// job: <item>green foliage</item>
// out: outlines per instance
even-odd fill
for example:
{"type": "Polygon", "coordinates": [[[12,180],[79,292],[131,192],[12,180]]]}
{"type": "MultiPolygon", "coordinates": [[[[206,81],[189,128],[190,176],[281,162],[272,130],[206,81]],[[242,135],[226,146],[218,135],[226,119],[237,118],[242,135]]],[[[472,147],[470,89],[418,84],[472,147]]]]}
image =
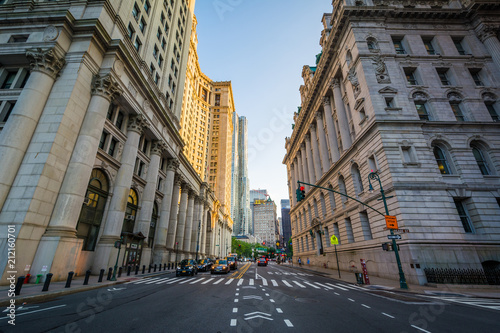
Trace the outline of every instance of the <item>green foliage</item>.
{"type": "Polygon", "coordinates": [[[293,257],[293,252],[292,239],[290,238],[288,242],[288,252],[291,254],[288,256],[293,257]]]}

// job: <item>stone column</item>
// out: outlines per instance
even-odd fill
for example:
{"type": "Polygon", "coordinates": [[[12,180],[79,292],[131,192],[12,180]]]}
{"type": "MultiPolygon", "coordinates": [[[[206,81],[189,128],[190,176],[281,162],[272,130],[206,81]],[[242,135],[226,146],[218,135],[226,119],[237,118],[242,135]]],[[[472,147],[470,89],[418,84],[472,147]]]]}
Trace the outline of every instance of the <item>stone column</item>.
{"type": "MultiPolygon", "coordinates": [[[[307,162],[306,153],[306,146],[304,142],[302,142],[300,147],[301,155],[302,175],[304,180],[303,181],[307,183],[312,183],[311,180],[310,178],[309,180],[309,174],[307,162]]],[[[309,188],[309,186],[306,186],[306,188],[309,188]]]]}
{"type": "Polygon", "coordinates": [[[306,181],[304,176],[302,160],[302,153],[300,149],[299,149],[296,154],[297,162],[297,172],[299,177],[297,179],[303,182],[305,182],[306,181]]]}
{"type": "MultiPolygon", "coordinates": [[[[297,155],[298,157],[299,152],[296,153],[296,159],[295,157],[293,164],[294,164],[295,182],[296,187],[297,185],[297,181],[300,180],[300,168],[299,161],[297,155]]],[[[296,200],[295,203],[297,203],[296,200]]]]}
{"type": "MultiPolygon", "coordinates": [[[[200,196],[196,196],[195,201],[194,212],[192,228],[191,239],[190,252],[192,252],[196,256],[197,244],[199,245],[199,240],[201,232],[200,208],[202,202],[202,198],[200,196]]],[[[198,249],[198,256],[199,254],[199,247],[198,249]]]]}
{"type": "MultiPolygon", "coordinates": [[[[188,199],[190,187],[186,182],[181,185],[181,198],[179,206],[179,210],[177,222],[177,229],[175,239],[176,244],[177,242],[177,247],[179,252],[183,251],[184,247],[184,234],[186,226],[186,219],[188,207],[188,199]]],[[[180,255],[178,260],[183,259],[180,255]]]]}
{"type": "Polygon", "coordinates": [[[66,267],[68,271],[76,270],[76,261],[60,263],[68,258],[67,253],[79,253],[82,248],[82,240],[76,239],[76,228],[84,199],[88,186],[106,117],[107,111],[112,100],[122,92],[110,74],[103,76],[95,75],[92,85],[92,96],[69,163],[60,189],[50,221],[45,233],[41,239],[32,264],[32,272],[39,272],[45,265],[49,272],[54,259],[58,259],[58,264],[66,267]]]}
{"type": "Polygon", "coordinates": [[[476,29],[476,34],[483,44],[484,44],[497,67],[500,72],[500,42],[497,36],[499,30],[490,25],[483,24],[476,29]]]}
{"type": "Polygon", "coordinates": [[[209,256],[207,249],[207,240],[209,236],[207,231],[209,226],[210,221],[207,221],[209,207],[207,201],[203,201],[205,202],[202,205],[203,214],[202,225],[202,233],[200,243],[200,251],[204,256],[205,257],[209,256]]]}
{"type": "Polygon", "coordinates": [[[163,195],[164,194],[160,209],[160,216],[157,228],[157,237],[154,243],[154,262],[166,262],[169,260],[167,250],[167,243],[168,227],[173,196],[175,173],[180,164],[177,159],[169,159],[166,171],[166,177],[163,195]]]}
{"type": "Polygon", "coordinates": [[[309,175],[309,183],[314,184],[316,183],[316,178],[312,153],[311,144],[310,140],[311,140],[310,134],[306,134],[305,139],[304,138],[306,148],[307,164],[309,175]]]}
{"type": "Polygon", "coordinates": [[[327,173],[331,166],[331,165],[329,157],[327,144],[323,121],[322,113],[320,112],[316,112],[316,117],[318,128],[319,145],[322,165],[323,173],[327,173]]]}
{"type": "Polygon", "coordinates": [[[156,141],[152,143],[150,163],[147,171],[146,180],[146,185],[143,192],[139,214],[134,226],[134,232],[141,232],[146,237],[143,246],[141,258],[142,264],[151,262],[151,249],[148,245],[147,239],[151,236],[153,237],[156,235],[149,235],[150,226],[156,193],[159,168],[163,152],[165,149],[165,145],[160,141],[156,141]]]}
{"type": "Polygon", "coordinates": [[[316,177],[316,181],[318,181],[322,176],[323,175],[319,149],[318,144],[318,142],[316,130],[316,126],[314,123],[310,125],[312,149],[314,166],[316,177]]]}
{"type": "Polygon", "coordinates": [[[40,118],[53,86],[56,79],[65,62],[64,58],[58,57],[53,49],[48,49],[36,48],[27,50],[26,55],[30,63],[31,74],[19,96],[7,123],[0,133],[0,175],[0,211],[1,211],[13,183],[40,118]]]}
{"type": "Polygon", "coordinates": [[[93,267],[94,272],[98,272],[100,269],[114,266],[116,258],[117,249],[114,248],[114,241],[119,240],[123,225],[126,207],[130,191],[140,138],[146,127],[146,122],[142,115],[131,116],[128,126],[127,140],[123,149],[120,168],[115,179],[115,185],[113,189],[113,195],[108,210],[106,221],[102,235],[96,248],[93,267]]]}
{"type": "Polygon", "coordinates": [[[334,78],[331,85],[333,90],[334,98],[335,105],[339,122],[340,132],[342,140],[343,148],[344,151],[348,149],[352,144],[351,136],[350,135],[349,124],[344,104],[340,87],[340,82],[339,78],[334,78]]]}
{"type": "Polygon", "coordinates": [[[295,176],[295,171],[296,167],[294,164],[293,159],[292,162],[290,164],[290,169],[289,167],[291,178],[290,190],[291,196],[291,202],[292,206],[296,204],[296,197],[295,192],[297,188],[297,182],[295,176]]]}
{"type": "Polygon", "coordinates": [[[191,251],[192,228],[193,228],[194,206],[196,195],[195,191],[191,189],[190,188],[189,193],[187,210],[186,219],[184,233],[183,249],[185,253],[190,253],[191,251]]]}
{"type": "Polygon", "coordinates": [[[337,132],[335,128],[334,121],[332,113],[330,97],[328,96],[323,98],[324,114],[325,121],[327,126],[328,140],[330,147],[330,152],[331,160],[332,164],[336,163],[340,158],[340,154],[337,137],[337,132]]]}
{"type": "Polygon", "coordinates": [[[179,250],[178,243],[176,247],[176,238],[177,226],[179,207],[179,203],[180,189],[183,182],[184,182],[181,176],[176,176],[174,180],[173,193],[172,191],[171,209],[169,219],[168,233],[167,240],[167,248],[170,252],[170,261],[176,261],[175,252],[179,250]]]}

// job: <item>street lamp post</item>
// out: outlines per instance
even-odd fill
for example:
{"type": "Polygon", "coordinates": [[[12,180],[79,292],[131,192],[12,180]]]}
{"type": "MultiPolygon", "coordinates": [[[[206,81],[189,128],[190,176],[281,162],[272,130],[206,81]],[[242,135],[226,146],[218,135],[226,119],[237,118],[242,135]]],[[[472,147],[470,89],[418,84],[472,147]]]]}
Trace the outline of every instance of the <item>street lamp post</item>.
{"type": "Polygon", "coordinates": [[[197,240],[196,251],[196,255],[195,259],[197,263],[198,261],[199,244],[200,231],[201,227],[201,220],[199,221],[198,230],[197,240]]]}
{"type": "MultiPolygon", "coordinates": [[[[408,287],[404,273],[402,267],[398,249],[397,246],[396,241],[393,237],[392,243],[396,258],[400,279],[400,289],[408,289],[408,287]]],[[[377,180],[379,183],[382,200],[384,205],[385,211],[386,216],[389,216],[389,212],[386,200],[386,198],[379,175],[375,172],[372,171],[368,176],[369,184],[369,189],[370,193],[373,193],[373,187],[370,180],[377,180]]],[[[395,235],[393,229],[390,230],[391,235],[395,235]]]]}
{"type": "Polygon", "coordinates": [[[119,249],[118,250],[118,251],[116,260],[113,273],[111,280],[112,281],[117,281],[116,274],[118,267],[118,263],[121,247],[122,242],[123,244],[123,238],[122,236],[120,240],[115,242],[114,247],[119,249]]]}

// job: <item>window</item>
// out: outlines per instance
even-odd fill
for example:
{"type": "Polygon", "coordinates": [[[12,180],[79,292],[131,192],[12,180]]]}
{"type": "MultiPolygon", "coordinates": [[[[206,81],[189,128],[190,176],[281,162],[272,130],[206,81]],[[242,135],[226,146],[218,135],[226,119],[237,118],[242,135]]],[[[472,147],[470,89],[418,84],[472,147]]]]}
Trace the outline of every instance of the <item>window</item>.
{"type": "Polygon", "coordinates": [[[433,150],[436,161],[438,165],[438,167],[441,173],[446,175],[451,174],[450,168],[447,160],[445,152],[440,147],[436,146],[435,146],[433,150]]]}
{"type": "Polygon", "coordinates": [[[219,94],[215,94],[215,106],[220,106],[220,99],[221,95],[219,94]]]}
{"type": "Polygon", "coordinates": [[[130,24],[132,23],[129,23],[128,28],[128,36],[131,41],[133,38],[133,34],[134,36],[135,31],[132,25],[130,24]]]}
{"type": "Polygon", "coordinates": [[[394,37],[392,38],[394,47],[397,54],[405,54],[407,53],[404,47],[403,42],[403,38],[401,37],[394,37]]]}
{"type": "Polygon", "coordinates": [[[138,21],[139,17],[140,10],[137,4],[135,3],[133,8],[132,10],[132,14],[135,20],[138,21]]]}
{"type": "Polygon", "coordinates": [[[1,89],[11,89],[12,86],[15,78],[17,74],[17,71],[8,71],[6,76],[0,88],[1,89]]]}
{"type": "Polygon", "coordinates": [[[148,0],[146,0],[144,4],[144,8],[146,13],[149,15],[149,14],[151,7],[151,6],[148,0]]]}
{"type": "Polygon", "coordinates": [[[161,14],[160,21],[163,25],[165,22],[165,16],[163,12],[161,14]]]}
{"type": "Polygon", "coordinates": [[[483,81],[481,78],[480,71],[481,73],[481,69],[469,69],[469,71],[474,82],[476,86],[484,86],[483,81]]]}
{"type": "Polygon", "coordinates": [[[344,219],[346,230],[347,235],[347,239],[348,243],[352,243],[356,240],[354,240],[354,236],[352,226],[351,219],[348,217],[344,219]]]}
{"type": "Polygon", "coordinates": [[[402,146],[401,144],[400,149],[402,156],[404,166],[405,165],[413,165],[417,164],[417,157],[415,149],[412,145],[408,142],[403,141],[402,146]]]}
{"type": "Polygon", "coordinates": [[[102,133],[99,143],[99,147],[100,149],[104,149],[106,140],[108,135],[106,132],[102,132],[102,133]]]}
{"type": "Polygon", "coordinates": [[[154,81],[156,85],[157,84],[159,83],[160,76],[157,74],[156,73],[154,81]]]}
{"type": "Polygon", "coordinates": [[[323,217],[326,217],[327,213],[326,209],[326,205],[324,195],[322,192],[320,195],[321,210],[322,208],[323,217]]]}
{"type": "Polygon", "coordinates": [[[487,160],[485,159],[485,155],[483,151],[479,146],[471,145],[472,151],[477,164],[483,176],[484,175],[489,175],[491,174],[489,166],[487,160]]]}
{"type": "Polygon", "coordinates": [[[434,47],[433,42],[433,38],[422,38],[424,45],[428,54],[431,55],[435,55],[437,54],[434,47]]]}
{"type": "Polygon", "coordinates": [[[0,114],[0,123],[4,123],[7,122],[8,119],[11,114],[12,110],[13,110],[16,103],[16,101],[7,101],[1,105],[0,114]]]}
{"type": "Polygon", "coordinates": [[[108,151],[108,153],[109,155],[114,157],[115,153],[118,143],[118,141],[116,139],[112,138],[110,144],[108,151]]]}
{"type": "Polygon", "coordinates": [[[160,54],[158,61],[158,65],[161,69],[163,62],[163,58],[160,54]]]}
{"type": "MultiPolygon", "coordinates": [[[[347,193],[344,178],[343,176],[340,176],[338,180],[339,192],[344,194],[347,195],[347,193]]],[[[347,201],[347,197],[343,195],[341,195],[341,199],[342,203],[345,203],[347,201]]]]}
{"type": "Polygon", "coordinates": [[[419,116],[420,120],[430,120],[429,114],[427,109],[426,102],[424,102],[416,101],[415,104],[416,109],[419,116]]]}
{"type": "Polygon", "coordinates": [[[353,164],[351,168],[352,179],[355,191],[357,195],[358,195],[364,191],[364,189],[359,168],[357,164],[353,164]]]}
{"type": "Polygon", "coordinates": [[[160,41],[161,40],[162,32],[160,28],[158,28],[157,33],[157,39],[160,41]]]}
{"type": "Polygon", "coordinates": [[[457,50],[460,55],[466,55],[466,52],[463,45],[463,38],[461,37],[457,38],[453,38],[453,42],[457,50]]]}
{"type": "Polygon", "coordinates": [[[330,247],[331,246],[330,237],[332,236],[330,236],[328,227],[324,227],[324,234],[326,242],[326,247],[330,247]]]}
{"type": "Polygon", "coordinates": [[[147,25],[145,20],[143,19],[145,18],[141,18],[139,25],[139,27],[140,31],[144,34],[145,29],[147,25]]]}
{"type": "Polygon", "coordinates": [[[111,121],[112,121],[114,113],[117,107],[115,104],[111,103],[108,109],[107,115],[106,118],[111,121]]]}
{"type": "Polygon", "coordinates": [[[372,233],[369,221],[367,212],[365,211],[363,211],[359,213],[359,214],[364,240],[369,240],[373,239],[372,233]]]}
{"type": "Polygon", "coordinates": [[[378,44],[376,40],[373,38],[368,38],[367,41],[367,46],[369,51],[375,51],[379,50],[378,44]]]}
{"type": "Polygon", "coordinates": [[[159,50],[157,46],[155,44],[154,48],[153,53],[154,58],[157,59],[159,50]]]}
{"type": "Polygon", "coordinates": [[[22,43],[27,42],[29,35],[13,35],[9,38],[8,43],[22,43]]]}
{"type": "Polygon", "coordinates": [[[166,42],[164,38],[162,38],[161,44],[161,48],[165,51],[166,46],[166,42]]]}
{"type": "Polygon", "coordinates": [[[150,73],[153,75],[155,71],[155,68],[153,63],[151,63],[150,66],[150,73]]]}
{"type": "Polygon", "coordinates": [[[490,103],[485,103],[485,105],[493,121],[498,122],[500,121],[500,117],[496,109],[495,110],[494,104],[490,103]]]}
{"type": "Polygon", "coordinates": [[[416,74],[416,69],[414,68],[404,68],[404,70],[407,82],[410,85],[419,85],[419,82],[417,81],[416,74]]]}
{"type": "Polygon", "coordinates": [[[371,155],[368,159],[368,165],[370,172],[374,172],[378,170],[376,162],[375,155],[371,155]]]}
{"type": "Polygon", "coordinates": [[[122,127],[124,118],[124,114],[120,111],[119,111],[116,121],[115,125],[116,125],[118,129],[122,130],[122,127]]]}
{"type": "Polygon", "coordinates": [[[437,68],[436,70],[442,85],[444,86],[448,86],[451,85],[448,75],[449,69],[445,68],[437,68]]]}
{"type": "Polygon", "coordinates": [[[386,97],[385,100],[387,109],[388,108],[394,108],[394,98],[390,97],[386,97]]]}
{"type": "Polygon", "coordinates": [[[137,52],[139,52],[142,45],[142,44],[138,37],[136,37],[134,45],[134,49],[135,48],[137,52]]]}
{"type": "Polygon", "coordinates": [[[458,121],[466,121],[466,119],[463,113],[462,109],[460,105],[462,103],[450,103],[450,105],[457,120],[458,121]]]}
{"type": "Polygon", "coordinates": [[[474,231],[470,217],[466,208],[465,200],[455,199],[454,200],[454,201],[458,214],[463,226],[465,232],[468,233],[474,233],[474,231]]]}

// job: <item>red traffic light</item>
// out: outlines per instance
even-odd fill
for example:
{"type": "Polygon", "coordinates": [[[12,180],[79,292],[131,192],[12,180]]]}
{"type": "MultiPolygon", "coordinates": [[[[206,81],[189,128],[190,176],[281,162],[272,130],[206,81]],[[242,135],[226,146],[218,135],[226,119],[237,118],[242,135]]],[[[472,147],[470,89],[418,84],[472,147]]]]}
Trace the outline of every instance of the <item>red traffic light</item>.
{"type": "Polygon", "coordinates": [[[303,187],[302,185],[300,188],[300,191],[304,191],[305,189],[304,185],[303,187]]]}

